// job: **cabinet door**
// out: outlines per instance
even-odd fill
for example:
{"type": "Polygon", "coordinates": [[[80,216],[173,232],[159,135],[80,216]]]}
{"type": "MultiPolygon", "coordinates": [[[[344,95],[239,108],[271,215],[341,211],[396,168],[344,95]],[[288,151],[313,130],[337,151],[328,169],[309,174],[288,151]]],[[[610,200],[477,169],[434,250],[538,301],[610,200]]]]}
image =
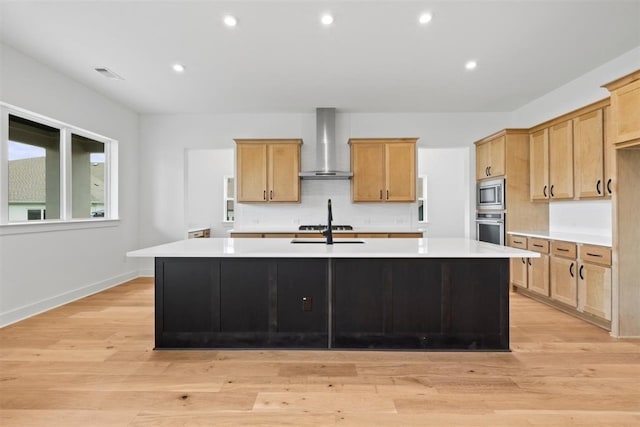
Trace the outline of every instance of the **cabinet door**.
{"type": "Polygon", "coordinates": [[[513,285],[524,288],[527,288],[527,258],[510,258],[510,281],[513,285]]]}
{"type": "Polygon", "coordinates": [[[603,197],[606,191],[603,174],[604,174],[604,152],[603,129],[603,113],[601,109],[583,115],[574,119],[574,141],[575,165],[575,184],[576,196],[580,198],[597,197],[603,197]]]}
{"type": "Polygon", "coordinates": [[[577,262],[574,260],[556,257],[550,257],[550,274],[551,298],[576,308],[577,306],[577,262]]]}
{"type": "Polygon", "coordinates": [[[267,148],[266,144],[250,143],[245,144],[237,144],[236,159],[237,163],[236,167],[237,173],[237,197],[239,202],[263,202],[267,201],[267,148]]]}
{"type": "Polygon", "coordinates": [[[604,143],[604,187],[605,197],[610,197],[614,192],[616,184],[616,156],[613,131],[613,126],[610,106],[606,106],[603,111],[604,143]]]}
{"type": "Polygon", "coordinates": [[[549,296],[549,255],[541,255],[541,258],[529,258],[528,261],[529,264],[528,269],[528,288],[533,291],[545,296],[549,296]]]}
{"type": "Polygon", "coordinates": [[[550,128],[549,135],[549,194],[552,199],[570,199],[574,197],[574,177],[573,164],[574,160],[573,151],[573,130],[572,121],[568,120],[550,128]]]}
{"type": "Polygon", "coordinates": [[[478,180],[483,179],[489,176],[489,172],[490,152],[490,142],[484,142],[476,145],[476,179],[478,180]]]}
{"type": "Polygon", "coordinates": [[[589,313],[607,320],[611,320],[611,268],[587,263],[581,263],[579,269],[579,287],[578,310],[589,313]]]}
{"type": "Polygon", "coordinates": [[[385,183],[384,162],[384,144],[376,143],[358,143],[351,145],[351,158],[353,175],[352,184],[352,200],[355,202],[378,202],[383,201],[383,188],[385,183]]]}
{"type": "Polygon", "coordinates": [[[549,162],[549,144],[548,129],[544,129],[530,134],[530,195],[532,200],[545,200],[549,198],[548,182],[549,162]]]}
{"type": "MultiPolygon", "coordinates": [[[[611,92],[611,106],[613,115],[616,117],[614,124],[615,143],[622,143],[635,140],[640,140],[640,105],[640,80],[636,80],[611,92]]],[[[632,146],[637,146],[640,141],[636,141],[632,146]]]]}
{"type": "Polygon", "coordinates": [[[493,177],[502,176],[505,174],[505,151],[506,137],[502,136],[494,139],[490,142],[490,151],[489,172],[489,176],[493,177]]]}
{"type": "Polygon", "coordinates": [[[386,175],[385,186],[386,188],[384,196],[386,201],[401,202],[411,202],[415,201],[415,186],[416,182],[415,163],[415,144],[411,143],[390,143],[385,145],[385,165],[386,175]]]}
{"type": "Polygon", "coordinates": [[[300,146],[297,144],[280,144],[277,143],[268,145],[268,192],[267,197],[270,202],[300,202],[300,180],[299,176],[300,168],[300,146]]]}

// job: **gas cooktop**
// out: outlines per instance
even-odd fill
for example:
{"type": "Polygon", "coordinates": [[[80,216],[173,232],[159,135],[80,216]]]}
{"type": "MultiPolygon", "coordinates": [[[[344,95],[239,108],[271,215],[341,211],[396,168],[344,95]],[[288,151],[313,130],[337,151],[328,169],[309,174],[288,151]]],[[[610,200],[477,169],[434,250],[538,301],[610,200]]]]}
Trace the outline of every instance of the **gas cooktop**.
{"type": "MultiPolygon", "coordinates": [[[[326,229],[326,225],[300,225],[299,228],[300,231],[318,231],[326,229]]],[[[334,231],[338,231],[353,230],[353,227],[349,225],[332,225],[332,230],[334,231]]]]}

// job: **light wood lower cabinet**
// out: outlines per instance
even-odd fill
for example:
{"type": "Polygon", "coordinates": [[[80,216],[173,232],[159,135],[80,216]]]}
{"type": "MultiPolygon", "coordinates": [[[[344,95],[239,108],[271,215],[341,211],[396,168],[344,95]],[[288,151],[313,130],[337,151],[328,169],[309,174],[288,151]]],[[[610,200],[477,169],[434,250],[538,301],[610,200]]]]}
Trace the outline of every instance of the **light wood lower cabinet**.
{"type": "Polygon", "coordinates": [[[549,256],[542,253],[540,258],[528,258],[528,289],[541,295],[549,296],[549,256]]]}
{"type": "MultiPolygon", "coordinates": [[[[528,258],[510,258],[510,283],[515,286],[522,288],[528,288],[528,258]]],[[[521,249],[527,249],[527,237],[515,235],[508,235],[508,244],[509,246],[521,249]]]]}
{"type": "Polygon", "coordinates": [[[577,262],[574,260],[552,256],[550,259],[550,270],[551,298],[575,308],[577,307],[577,262]]]}
{"type": "Polygon", "coordinates": [[[611,321],[611,285],[612,281],[611,266],[611,249],[606,247],[590,245],[581,245],[580,250],[580,261],[578,273],[578,279],[579,303],[578,310],[611,321]]]}

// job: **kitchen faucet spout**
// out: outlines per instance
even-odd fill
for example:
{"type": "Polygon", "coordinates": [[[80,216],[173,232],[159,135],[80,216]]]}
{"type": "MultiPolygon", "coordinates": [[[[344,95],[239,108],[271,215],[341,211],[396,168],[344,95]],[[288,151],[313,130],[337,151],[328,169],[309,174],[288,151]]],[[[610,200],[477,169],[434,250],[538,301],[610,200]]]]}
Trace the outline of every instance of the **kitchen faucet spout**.
{"type": "Polygon", "coordinates": [[[326,244],[328,245],[332,245],[333,243],[332,226],[332,210],[331,199],[328,199],[328,212],[327,229],[322,232],[322,235],[326,237],[326,244]]]}

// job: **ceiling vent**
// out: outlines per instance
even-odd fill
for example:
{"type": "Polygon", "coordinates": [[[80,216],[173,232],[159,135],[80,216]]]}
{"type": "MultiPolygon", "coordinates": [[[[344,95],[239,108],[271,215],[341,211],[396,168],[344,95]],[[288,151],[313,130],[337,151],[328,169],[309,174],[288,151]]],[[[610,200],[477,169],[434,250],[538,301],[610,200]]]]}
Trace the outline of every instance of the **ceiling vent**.
{"type": "Polygon", "coordinates": [[[105,67],[96,67],[93,69],[104,77],[112,79],[124,80],[124,78],[115,73],[109,69],[105,67]]]}

